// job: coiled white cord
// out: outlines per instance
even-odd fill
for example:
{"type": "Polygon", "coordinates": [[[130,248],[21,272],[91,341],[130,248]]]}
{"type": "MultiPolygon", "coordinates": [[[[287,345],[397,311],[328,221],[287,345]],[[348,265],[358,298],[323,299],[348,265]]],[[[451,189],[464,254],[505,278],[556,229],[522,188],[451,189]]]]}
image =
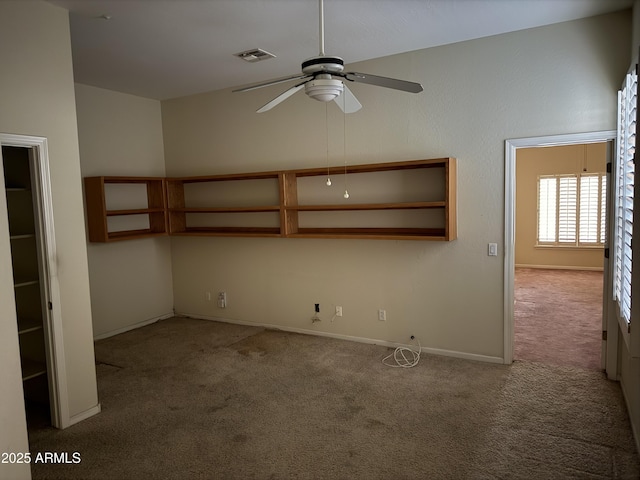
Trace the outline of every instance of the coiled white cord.
{"type": "Polygon", "coordinates": [[[382,359],[382,363],[387,366],[397,368],[410,368],[415,366],[419,363],[421,350],[421,345],[418,339],[411,335],[411,340],[416,340],[417,344],[417,351],[409,347],[397,347],[394,352],[382,359]],[[395,362],[395,364],[390,362],[391,357],[395,362]]]}

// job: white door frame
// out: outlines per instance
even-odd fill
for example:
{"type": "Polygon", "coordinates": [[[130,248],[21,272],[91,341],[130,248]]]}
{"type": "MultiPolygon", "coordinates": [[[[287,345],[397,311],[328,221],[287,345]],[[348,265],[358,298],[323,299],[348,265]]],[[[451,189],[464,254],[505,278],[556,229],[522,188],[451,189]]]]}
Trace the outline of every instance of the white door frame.
{"type": "MultiPolygon", "coordinates": [[[[43,244],[41,255],[44,270],[45,270],[42,281],[50,307],[48,311],[48,328],[45,328],[45,341],[47,345],[47,357],[52,425],[57,428],[65,428],[70,425],[66,367],[64,355],[62,319],[59,284],[57,274],[57,256],[55,236],[52,197],[47,139],[43,137],[17,135],[0,133],[0,147],[7,146],[29,148],[34,152],[33,161],[35,167],[33,172],[36,182],[33,188],[38,209],[41,213],[41,223],[39,227],[42,234],[43,244]]],[[[0,164],[2,158],[0,149],[0,164]]],[[[0,188],[5,189],[3,184],[0,188]]]]}
{"type": "MultiPolygon", "coordinates": [[[[514,291],[515,257],[516,173],[516,157],[517,149],[523,148],[554,146],[615,141],[618,133],[614,130],[527,138],[509,139],[505,141],[505,211],[504,290],[504,364],[511,364],[513,360],[514,334],[514,291]]],[[[618,335],[607,335],[607,359],[617,358],[618,335]]],[[[608,361],[606,367],[608,374],[611,378],[618,366],[608,361]]],[[[611,207],[607,207],[607,217],[611,217],[611,207]]],[[[605,291],[611,290],[611,286],[605,285],[605,291]]],[[[606,329],[612,333],[618,331],[612,328],[606,329]]],[[[604,316],[606,310],[602,310],[604,316]]]]}

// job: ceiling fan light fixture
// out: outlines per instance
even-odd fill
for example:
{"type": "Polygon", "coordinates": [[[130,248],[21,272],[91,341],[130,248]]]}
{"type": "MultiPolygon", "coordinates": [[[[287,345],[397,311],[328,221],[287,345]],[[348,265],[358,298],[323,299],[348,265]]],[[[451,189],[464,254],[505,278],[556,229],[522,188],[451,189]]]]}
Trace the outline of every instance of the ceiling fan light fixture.
{"type": "MultiPolygon", "coordinates": [[[[325,54],[324,45],[324,17],[323,0],[318,0],[319,6],[319,54],[304,61],[301,66],[302,74],[278,79],[234,90],[234,92],[248,91],[293,80],[300,82],[282,93],[256,111],[258,113],[266,112],[287,99],[304,88],[306,95],[320,102],[336,101],[340,109],[345,113],[354,113],[363,107],[343,81],[363,83],[417,94],[423,90],[423,86],[418,83],[374,75],[355,72],[344,72],[344,60],[340,57],[325,54]],[[341,101],[337,100],[342,95],[341,101]]],[[[261,52],[248,51],[235,54],[248,61],[255,61],[261,52]]]]}
{"type": "Polygon", "coordinates": [[[305,93],[310,97],[316,100],[324,102],[330,102],[339,96],[343,91],[343,84],[341,80],[331,79],[315,79],[305,84],[305,93]]]}

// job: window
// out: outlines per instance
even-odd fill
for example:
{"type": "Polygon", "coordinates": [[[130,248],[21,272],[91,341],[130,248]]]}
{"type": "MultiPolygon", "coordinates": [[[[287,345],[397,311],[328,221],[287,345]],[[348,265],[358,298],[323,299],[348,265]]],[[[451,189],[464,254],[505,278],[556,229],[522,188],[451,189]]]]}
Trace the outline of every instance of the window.
{"type": "Polygon", "coordinates": [[[605,242],[606,224],[606,174],[602,173],[575,175],[555,175],[539,176],[538,181],[538,245],[583,246],[603,246],[605,242]]]}
{"type": "Polygon", "coordinates": [[[631,313],[631,282],[632,252],[631,243],[633,226],[634,166],[636,123],[637,97],[637,74],[635,70],[626,76],[622,90],[618,92],[618,128],[615,178],[616,182],[615,203],[615,235],[613,247],[614,299],[618,305],[620,317],[630,327],[631,313]]]}

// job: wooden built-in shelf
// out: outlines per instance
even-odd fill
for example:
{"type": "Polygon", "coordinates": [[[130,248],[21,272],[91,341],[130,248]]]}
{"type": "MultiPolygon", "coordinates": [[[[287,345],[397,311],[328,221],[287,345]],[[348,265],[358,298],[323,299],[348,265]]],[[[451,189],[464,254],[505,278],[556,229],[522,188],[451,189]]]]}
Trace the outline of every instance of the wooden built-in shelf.
{"type": "Polygon", "coordinates": [[[84,178],[89,240],[93,242],[105,242],[167,235],[167,216],[164,178],[156,177],[101,176],[84,178]],[[104,186],[109,184],[136,184],[146,187],[146,198],[147,204],[145,208],[120,209],[107,209],[107,196],[104,186]],[[139,228],[116,231],[110,230],[107,218],[112,217],[132,216],[133,215],[141,215],[146,217],[149,228],[139,228]]]}
{"type": "Polygon", "coordinates": [[[446,202],[442,201],[436,202],[421,202],[399,203],[364,204],[347,204],[325,205],[296,205],[283,207],[287,210],[298,211],[338,211],[342,210],[346,211],[361,210],[389,210],[418,209],[441,208],[446,207],[446,202]]]}
{"type": "Polygon", "coordinates": [[[90,240],[102,242],[168,234],[183,236],[258,236],[262,237],[400,239],[449,241],[457,237],[456,186],[456,158],[447,158],[294,170],[170,178],[118,177],[85,177],[90,240]],[[311,201],[303,201],[309,194],[307,181],[298,180],[308,177],[345,176],[351,183],[360,180],[363,195],[357,196],[361,201],[326,202],[324,193],[311,201]],[[106,210],[104,183],[128,183],[146,183],[149,200],[147,209],[106,210]],[[151,227],[147,229],[108,232],[106,217],[139,214],[149,215],[151,227]],[[379,183],[371,189],[367,187],[370,178],[363,174],[405,175],[386,184],[383,176],[374,180],[379,183]],[[406,183],[411,183],[412,189],[407,198],[402,198],[406,183]],[[375,215],[370,225],[362,215],[375,215]],[[410,212],[417,212],[420,216],[404,219],[410,212]],[[390,218],[388,226],[384,224],[383,214],[390,218]],[[426,217],[421,212],[434,212],[426,217]],[[424,185],[420,182],[424,175],[424,185]]]}

